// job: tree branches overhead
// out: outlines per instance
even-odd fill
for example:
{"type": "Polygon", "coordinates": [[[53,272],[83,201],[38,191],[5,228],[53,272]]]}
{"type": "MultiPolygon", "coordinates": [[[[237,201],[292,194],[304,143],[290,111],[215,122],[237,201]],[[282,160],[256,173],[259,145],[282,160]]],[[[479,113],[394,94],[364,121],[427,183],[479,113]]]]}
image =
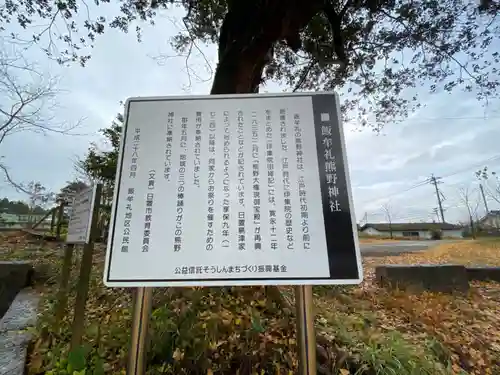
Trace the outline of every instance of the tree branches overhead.
{"type": "Polygon", "coordinates": [[[484,102],[498,93],[499,46],[498,1],[484,0],[479,3],[463,0],[377,0],[152,0],[119,0],[119,11],[106,19],[99,3],[89,4],[81,0],[9,0],[0,11],[0,24],[5,28],[8,22],[16,22],[23,27],[35,24],[49,24],[34,35],[30,43],[46,43],[42,46],[52,57],[59,50],[58,61],[78,61],[83,64],[90,58],[88,52],[96,37],[110,27],[126,32],[134,28],[140,38],[141,21],[154,24],[157,14],[175,8],[183,9],[186,28],[177,35],[160,37],[171,38],[173,48],[184,53],[196,42],[217,44],[219,48],[219,66],[214,77],[214,86],[219,85],[220,91],[253,91],[264,81],[270,79],[283,83],[296,90],[342,90],[346,95],[342,101],[344,113],[357,114],[362,124],[376,126],[387,121],[403,117],[420,105],[416,92],[421,85],[430,92],[459,89],[471,92],[484,102]],[[56,21],[65,26],[60,33],[50,28],[56,21]],[[220,85],[223,80],[235,82],[232,87],[220,85]]]}
{"type": "MultiPolygon", "coordinates": [[[[17,50],[11,50],[0,43],[1,50],[0,55],[0,157],[3,156],[1,152],[3,143],[7,137],[24,132],[34,132],[39,134],[54,133],[68,134],[72,130],[79,126],[79,122],[70,126],[64,121],[60,121],[55,118],[58,107],[56,98],[60,91],[56,87],[57,79],[44,74],[38,70],[36,65],[29,63],[17,50]]],[[[0,163],[0,174],[4,175],[8,183],[20,191],[27,192],[22,184],[15,182],[6,165],[2,159],[0,163]]]]}

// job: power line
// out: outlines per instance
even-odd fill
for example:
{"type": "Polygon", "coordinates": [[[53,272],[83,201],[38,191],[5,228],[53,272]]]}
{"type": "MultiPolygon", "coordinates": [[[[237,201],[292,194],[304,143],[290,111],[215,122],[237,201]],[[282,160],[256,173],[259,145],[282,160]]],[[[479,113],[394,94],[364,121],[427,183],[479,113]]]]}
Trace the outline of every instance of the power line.
{"type": "Polygon", "coordinates": [[[445,178],[453,176],[457,174],[464,173],[462,172],[468,171],[473,168],[478,168],[476,167],[484,166],[484,164],[488,163],[493,161],[500,160],[500,155],[496,155],[480,162],[479,162],[472,164],[465,168],[443,176],[442,178],[445,178]]]}
{"type": "Polygon", "coordinates": [[[371,201],[390,197],[401,194],[408,191],[412,190],[421,186],[423,186],[429,183],[429,179],[425,180],[418,183],[417,183],[410,187],[403,190],[392,193],[388,195],[381,196],[373,198],[370,198],[371,201]]]}
{"type": "MultiPolygon", "coordinates": [[[[500,154],[495,156],[491,157],[480,162],[477,162],[466,167],[451,173],[445,175],[441,177],[441,179],[450,177],[470,170],[473,168],[476,168],[493,161],[500,160],[500,154]]],[[[407,192],[422,186],[426,185],[432,181],[432,177],[427,179],[419,182],[403,190],[394,192],[388,195],[381,196],[370,198],[370,201],[379,200],[379,199],[388,198],[407,192]]]]}

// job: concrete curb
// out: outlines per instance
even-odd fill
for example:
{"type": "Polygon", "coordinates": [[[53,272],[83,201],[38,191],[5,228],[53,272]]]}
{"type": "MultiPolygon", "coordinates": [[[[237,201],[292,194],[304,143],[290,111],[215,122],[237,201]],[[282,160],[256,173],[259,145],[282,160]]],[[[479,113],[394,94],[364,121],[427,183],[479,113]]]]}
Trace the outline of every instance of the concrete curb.
{"type": "Polygon", "coordinates": [[[477,266],[475,267],[468,267],[466,268],[469,280],[472,281],[491,281],[500,282],[500,267],[483,267],[477,266]]]}
{"type": "Polygon", "coordinates": [[[430,264],[404,265],[391,264],[376,266],[375,271],[376,280],[379,286],[402,289],[416,292],[425,290],[448,293],[459,292],[466,292],[469,288],[469,281],[489,281],[500,282],[500,267],[477,266],[473,267],[467,267],[463,265],[445,264],[430,264]]]}
{"type": "Polygon", "coordinates": [[[23,375],[27,358],[27,348],[32,336],[30,333],[26,332],[27,328],[32,327],[36,324],[38,305],[40,297],[33,289],[23,289],[16,297],[8,310],[0,321],[0,375],[23,375]]]}
{"type": "Polygon", "coordinates": [[[446,293],[459,292],[467,292],[469,288],[468,276],[465,267],[461,265],[436,265],[432,264],[428,265],[421,264],[417,265],[390,265],[377,266],[375,272],[377,281],[380,286],[385,286],[405,290],[411,292],[429,291],[446,293]]]}

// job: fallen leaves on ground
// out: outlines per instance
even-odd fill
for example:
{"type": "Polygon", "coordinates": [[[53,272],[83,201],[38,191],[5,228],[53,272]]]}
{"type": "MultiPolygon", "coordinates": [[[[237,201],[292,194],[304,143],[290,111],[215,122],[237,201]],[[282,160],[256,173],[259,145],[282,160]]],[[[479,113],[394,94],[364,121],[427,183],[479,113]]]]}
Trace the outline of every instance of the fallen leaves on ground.
{"type": "Polygon", "coordinates": [[[425,251],[418,251],[395,256],[365,258],[365,266],[374,266],[378,264],[444,264],[448,263],[468,265],[477,265],[500,266],[500,240],[493,238],[492,239],[472,240],[464,240],[452,242],[447,242],[432,248],[425,251]]]}
{"type": "Polygon", "coordinates": [[[461,241],[443,244],[426,251],[405,254],[398,256],[364,258],[365,279],[359,287],[317,288],[317,308],[320,315],[331,321],[347,316],[367,322],[368,329],[381,330],[385,333],[398,332],[409,342],[417,346],[425,345],[446,363],[452,374],[500,374],[500,315],[497,310],[500,305],[500,284],[492,282],[473,282],[469,293],[465,295],[450,295],[434,293],[409,294],[401,291],[391,291],[378,287],[374,281],[374,266],[384,264],[454,264],[500,266],[500,241],[492,239],[476,241],[461,241]]]}
{"type": "Polygon", "coordinates": [[[363,244],[367,244],[374,243],[380,244],[393,242],[393,240],[388,239],[370,238],[360,238],[359,241],[359,243],[363,244]]]}
{"type": "MultiPolygon", "coordinates": [[[[317,315],[319,374],[378,374],[418,375],[459,374],[500,375],[500,345],[498,308],[500,301],[500,285],[492,283],[474,283],[468,295],[448,295],[427,293],[412,295],[378,288],[373,281],[373,266],[385,263],[451,263],[500,265],[498,241],[464,241],[444,244],[428,251],[391,257],[363,259],[366,277],[361,285],[353,287],[315,287],[317,315]]],[[[294,312],[281,309],[271,300],[263,287],[241,288],[156,288],[150,327],[151,339],[148,361],[148,374],[237,374],[241,375],[292,374],[298,370],[294,312]]],[[[97,367],[107,374],[124,374],[130,334],[132,293],[130,289],[105,288],[102,282],[104,250],[100,245],[96,251],[86,315],[85,356],[76,361],[91,373],[97,373],[97,367]]],[[[70,338],[72,316],[71,308],[56,333],[53,329],[54,295],[58,284],[44,282],[44,297],[35,342],[30,351],[30,374],[42,374],[50,370],[54,374],[68,374],[68,345],[70,338]]],[[[48,275],[58,275],[63,253],[61,246],[41,250],[30,244],[21,250],[22,241],[15,240],[16,249],[8,252],[8,258],[32,260],[36,267],[45,266],[48,275]]],[[[68,306],[72,306],[74,299],[74,286],[81,252],[76,250],[73,264],[71,292],[68,306]]],[[[282,288],[285,294],[291,288],[282,288]]]]}

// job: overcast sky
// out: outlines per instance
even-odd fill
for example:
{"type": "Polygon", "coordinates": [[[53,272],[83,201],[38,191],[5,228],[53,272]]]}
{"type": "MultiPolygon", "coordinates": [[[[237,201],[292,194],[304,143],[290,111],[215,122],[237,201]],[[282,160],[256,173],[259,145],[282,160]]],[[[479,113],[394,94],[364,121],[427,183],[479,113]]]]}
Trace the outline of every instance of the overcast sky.
{"type": "MultiPolygon", "coordinates": [[[[487,165],[494,170],[500,170],[500,149],[497,144],[500,137],[500,109],[497,102],[491,102],[485,109],[474,97],[457,91],[453,93],[421,94],[424,107],[402,123],[387,124],[380,135],[368,130],[359,131],[354,125],[346,125],[347,149],[357,220],[361,221],[366,214],[369,222],[385,221],[381,205],[388,202],[392,209],[393,221],[430,221],[438,218],[432,213],[437,204],[434,186],[427,184],[409,189],[433,175],[443,176],[441,187],[444,197],[445,217],[450,223],[467,219],[465,206],[460,202],[458,188],[478,189],[473,174],[479,167],[487,165]]],[[[59,87],[65,91],[58,98],[61,107],[57,112],[57,120],[74,123],[83,118],[82,126],[76,131],[84,135],[64,136],[53,133],[45,136],[28,133],[20,133],[7,138],[0,146],[0,153],[15,180],[27,182],[32,180],[39,181],[51,190],[57,191],[69,180],[75,177],[73,162],[75,158],[84,154],[91,141],[99,141],[98,129],[106,127],[121,109],[119,102],[131,96],[207,94],[211,86],[210,73],[200,56],[194,56],[190,61],[189,67],[192,71],[190,84],[184,57],[175,57],[168,43],[168,37],[177,33],[177,27],[171,19],[160,18],[155,28],[145,28],[142,44],[137,43],[134,35],[110,30],[98,38],[90,60],[85,68],[75,65],[65,69],[47,61],[43,54],[30,49],[28,58],[35,59],[49,72],[60,77],[59,87]],[[161,53],[163,58],[153,59],[161,53]]],[[[23,195],[15,192],[7,183],[2,183],[0,196],[18,199],[27,199],[23,195]]],[[[208,46],[203,49],[212,66],[216,65],[216,48],[208,46]]],[[[280,92],[285,88],[270,83],[261,92],[280,92]]],[[[494,201],[489,199],[490,209],[498,208],[494,201]]],[[[484,206],[480,204],[479,216],[484,215],[484,206]]],[[[475,191],[472,200],[477,200],[479,196],[475,191]]]]}

